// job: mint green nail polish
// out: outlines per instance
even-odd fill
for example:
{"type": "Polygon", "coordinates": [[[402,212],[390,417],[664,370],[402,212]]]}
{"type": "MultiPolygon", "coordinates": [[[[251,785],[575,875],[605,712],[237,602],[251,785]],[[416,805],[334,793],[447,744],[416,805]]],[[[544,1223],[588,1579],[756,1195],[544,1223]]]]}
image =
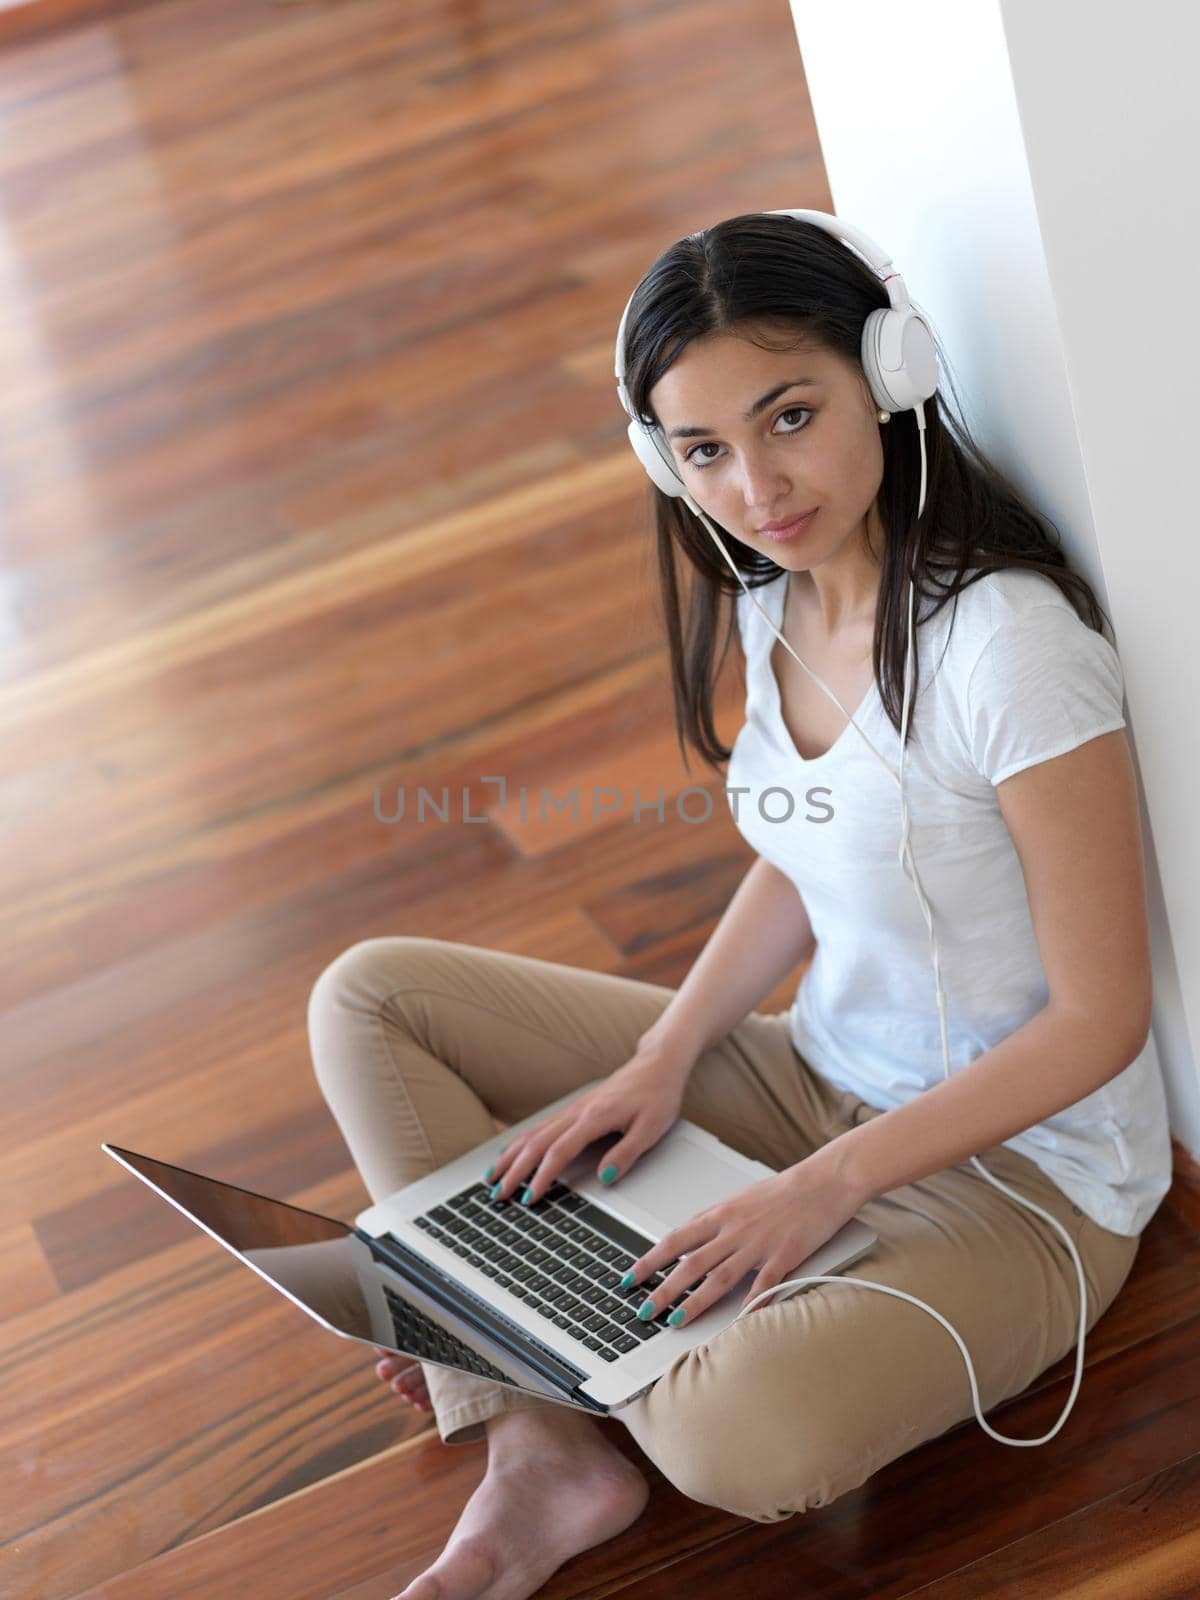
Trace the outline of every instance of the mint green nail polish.
{"type": "Polygon", "coordinates": [[[492,1187],[489,1194],[490,1198],[495,1199],[497,1196],[502,1186],[502,1180],[498,1180],[492,1187]]]}
{"type": "Polygon", "coordinates": [[[635,1275],[633,1271],[629,1270],[624,1275],[619,1285],[620,1288],[625,1289],[630,1287],[634,1284],[635,1275]]]}
{"type": "Polygon", "coordinates": [[[685,1308],[681,1307],[675,1310],[667,1320],[670,1325],[674,1326],[678,1326],[683,1323],[686,1313],[685,1308]]]}
{"type": "Polygon", "coordinates": [[[490,1183],[495,1169],[495,1163],[489,1165],[484,1175],[484,1181],[490,1183]]]}
{"type": "Polygon", "coordinates": [[[600,1174],[601,1181],[607,1185],[611,1185],[616,1179],[618,1175],[618,1168],[613,1164],[609,1162],[602,1170],[600,1174]]]}
{"type": "Polygon", "coordinates": [[[533,1192],[531,1186],[526,1186],[523,1191],[521,1197],[521,1203],[527,1205],[531,1203],[533,1192]]]}
{"type": "Polygon", "coordinates": [[[639,1319],[646,1321],[650,1320],[654,1316],[655,1312],[653,1301],[647,1300],[639,1309],[637,1314],[639,1319]]]}

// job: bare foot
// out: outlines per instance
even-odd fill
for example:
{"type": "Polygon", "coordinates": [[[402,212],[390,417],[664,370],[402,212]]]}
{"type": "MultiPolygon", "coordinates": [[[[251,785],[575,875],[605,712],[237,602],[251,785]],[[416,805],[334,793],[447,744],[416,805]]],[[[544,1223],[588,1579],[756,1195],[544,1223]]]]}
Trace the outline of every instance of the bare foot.
{"type": "Polygon", "coordinates": [[[410,1358],[376,1348],[380,1358],[375,1367],[375,1374],[396,1393],[420,1410],[431,1411],[430,1399],[421,1364],[410,1358]]]}
{"type": "Polygon", "coordinates": [[[621,1533],[641,1515],[649,1497],[650,1489],[640,1470],[608,1441],[588,1416],[553,1405],[543,1409],[498,1414],[487,1425],[489,1453],[486,1475],[467,1502],[443,1552],[432,1566],[412,1581],[394,1600],[528,1600],[568,1559],[621,1533]]]}

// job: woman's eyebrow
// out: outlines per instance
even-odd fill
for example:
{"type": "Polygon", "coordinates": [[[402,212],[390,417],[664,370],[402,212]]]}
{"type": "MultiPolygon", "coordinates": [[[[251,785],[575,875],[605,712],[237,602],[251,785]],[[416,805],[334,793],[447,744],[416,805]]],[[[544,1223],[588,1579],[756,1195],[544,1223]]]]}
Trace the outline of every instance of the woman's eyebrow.
{"type": "MultiPolygon", "coordinates": [[[[777,398],[788,390],[795,387],[818,387],[819,380],[807,376],[797,379],[782,383],[761,396],[744,415],[744,420],[751,421],[777,398]]],[[[670,439],[701,436],[716,432],[710,427],[692,427],[675,428],[667,435],[670,439]]]]}

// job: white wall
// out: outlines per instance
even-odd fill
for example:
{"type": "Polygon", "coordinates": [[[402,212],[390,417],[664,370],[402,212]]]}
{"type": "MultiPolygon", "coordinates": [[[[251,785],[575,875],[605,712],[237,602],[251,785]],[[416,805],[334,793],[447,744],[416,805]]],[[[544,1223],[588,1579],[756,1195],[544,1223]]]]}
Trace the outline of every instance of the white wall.
{"type": "MultiPolygon", "coordinates": [[[[1200,544],[1189,477],[1200,455],[1200,397],[1192,380],[1200,323],[1192,276],[1200,256],[1194,165],[1200,145],[1200,101],[1188,79],[1200,54],[1200,11],[1179,0],[1149,0],[1133,9],[1100,0],[858,0],[842,7],[825,0],[790,0],[834,209],[885,246],[938,333],[966,421],[981,445],[1057,525],[1073,565],[1089,579],[1113,622],[1126,683],[1126,716],[1140,782],[1155,970],[1154,1037],[1164,1072],[1175,1135],[1200,1156],[1200,835],[1192,822],[1200,804],[1200,626],[1200,544]]],[[[804,206],[803,196],[779,195],[770,206],[804,206]]]]}

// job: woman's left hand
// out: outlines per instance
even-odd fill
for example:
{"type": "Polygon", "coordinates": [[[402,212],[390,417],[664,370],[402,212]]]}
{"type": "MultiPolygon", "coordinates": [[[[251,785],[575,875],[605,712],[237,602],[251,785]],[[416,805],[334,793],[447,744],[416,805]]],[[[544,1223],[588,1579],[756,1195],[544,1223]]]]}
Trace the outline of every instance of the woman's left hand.
{"type": "MultiPolygon", "coordinates": [[[[654,1309],[642,1318],[650,1320],[702,1279],[682,1307],[684,1323],[691,1323],[751,1271],[759,1270],[741,1306],[795,1274],[794,1269],[830,1239],[858,1211],[862,1198],[851,1193],[847,1181],[822,1160],[820,1150],[814,1156],[754,1184],[726,1200],[699,1213],[664,1237],[632,1266],[636,1282],[685,1255],[651,1296],[654,1309]]],[[[774,1302],[765,1299],[757,1309],[774,1302]]]]}

